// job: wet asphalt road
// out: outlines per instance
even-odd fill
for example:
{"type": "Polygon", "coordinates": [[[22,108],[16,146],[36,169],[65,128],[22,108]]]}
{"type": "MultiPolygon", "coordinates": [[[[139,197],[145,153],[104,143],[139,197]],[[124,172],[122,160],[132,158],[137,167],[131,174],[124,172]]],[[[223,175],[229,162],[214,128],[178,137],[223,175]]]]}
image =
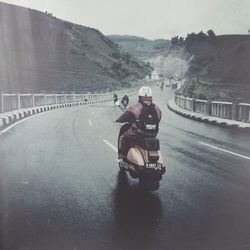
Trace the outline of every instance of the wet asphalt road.
{"type": "Polygon", "coordinates": [[[167,171],[161,182],[159,191],[152,193],[146,193],[138,187],[138,181],[119,173],[114,150],[104,143],[105,139],[115,146],[120,125],[113,122],[120,112],[111,103],[97,104],[52,111],[32,118],[23,122],[0,136],[0,178],[1,246],[3,250],[69,250],[92,249],[188,249],[192,250],[221,249],[250,249],[250,160],[209,146],[215,146],[250,158],[250,135],[193,121],[179,116],[168,110],[166,104],[167,100],[172,94],[171,90],[162,91],[154,89],[154,100],[164,112],[159,137],[161,144],[161,150],[166,161],[167,171]]]}

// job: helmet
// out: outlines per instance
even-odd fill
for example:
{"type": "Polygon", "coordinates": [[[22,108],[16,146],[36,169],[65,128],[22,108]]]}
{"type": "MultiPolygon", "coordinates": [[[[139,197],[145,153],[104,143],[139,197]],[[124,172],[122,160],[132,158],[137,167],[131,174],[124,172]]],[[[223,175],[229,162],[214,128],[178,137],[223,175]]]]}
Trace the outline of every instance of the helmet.
{"type": "Polygon", "coordinates": [[[140,97],[152,97],[152,89],[149,87],[144,86],[140,88],[138,95],[140,97]]]}

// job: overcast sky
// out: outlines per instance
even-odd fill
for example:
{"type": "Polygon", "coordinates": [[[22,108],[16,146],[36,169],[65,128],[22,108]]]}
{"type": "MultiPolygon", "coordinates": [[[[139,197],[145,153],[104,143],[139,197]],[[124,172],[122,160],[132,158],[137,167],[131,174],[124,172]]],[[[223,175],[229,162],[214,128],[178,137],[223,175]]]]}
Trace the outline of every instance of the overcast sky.
{"type": "Polygon", "coordinates": [[[213,29],[216,34],[247,34],[248,29],[250,29],[250,0],[6,0],[5,2],[50,12],[56,17],[86,26],[96,28],[106,35],[115,34],[124,34],[140,36],[151,39],[163,38],[168,39],[175,35],[179,35],[186,36],[187,33],[196,32],[202,30],[206,32],[209,29],[213,29]]]}

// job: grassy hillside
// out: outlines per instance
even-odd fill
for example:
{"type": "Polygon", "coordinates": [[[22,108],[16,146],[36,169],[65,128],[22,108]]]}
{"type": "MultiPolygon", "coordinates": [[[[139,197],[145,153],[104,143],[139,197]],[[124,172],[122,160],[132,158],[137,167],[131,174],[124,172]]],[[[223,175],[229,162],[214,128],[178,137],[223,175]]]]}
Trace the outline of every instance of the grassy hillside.
{"type": "Polygon", "coordinates": [[[156,53],[157,53],[169,47],[170,45],[170,41],[162,39],[155,40],[151,40],[140,37],[135,36],[123,35],[125,36],[117,35],[112,35],[108,36],[112,41],[119,45],[122,49],[131,54],[132,54],[141,59],[146,60],[156,53]]]}
{"type": "Polygon", "coordinates": [[[145,77],[152,69],[143,62],[136,59],[125,52],[121,52],[117,45],[97,30],[68,22],[58,19],[49,14],[0,2],[0,52],[1,56],[0,65],[0,91],[5,92],[11,92],[18,91],[22,92],[53,91],[88,91],[103,90],[109,88],[118,88],[124,86],[128,86],[130,82],[145,77]]]}
{"type": "Polygon", "coordinates": [[[120,45],[124,50],[129,51],[139,58],[150,62],[153,67],[161,73],[168,77],[176,73],[190,79],[183,90],[184,94],[207,98],[212,98],[224,100],[231,100],[233,99],[250,101],[250,35],[225,35],[212,37],[200,32],[197,36],[193,33],[188,36],[192,38],[181,42],[182,43],[173,44],[169,43],[160,49],[152,49],[152,44],[154,41],[148,42],[148,40],[143,38],[125,37],[112,38],[112,40],[120,45]],[[147,50],[143,56],[144,50],[147,50]]]}
{"type": "Polygon", "coordinates": [[[213,39],[205,39],[201,41],[195,41],[189,44],[184,44],[185,50],[189,53],[190,57],[189,67],[186,76],[191,79],[196,78],[195,85],[192,80],[187,84],[186,89],[190,94],[197,95],[198,92],[206,98],[217,98],[223,100],[239,100],[250,101],[250,72],[249,68],[250,60],[250,35],[224,35],[222,36],[217,36],[213,39]]]}
{"type": "Polygon", "coordinates": [[[214,40],[197,41],[187,46],[186,45],[186,49],[191,55],[195,55],[191,61],[191,65],[188,72],[189,76],[197,76],[205,80],[209,81],[213,81],[221,83],[236,84],[248,84],[250,79],[250,72],[249,68],[250,58],[250,35],[225,35],[223,36],[217,36],[214,40]]]}
{"type": "Polygon", "coordinates": [[[170,40],[161,39],[155,40],[151,40],[140,37],[132,36],[125,36],[113,35],[109,37],[112,41],[116,43],[125,51],[135,56],[140,59],[150,63],[154,68],[156,70],[162,73],[165,77],[169,77],[176,73],[179,75],[183,74],[187,71],[188,65],[186,57],[188,57],[183,49],[181,48],[171,46],[170,40]]]}

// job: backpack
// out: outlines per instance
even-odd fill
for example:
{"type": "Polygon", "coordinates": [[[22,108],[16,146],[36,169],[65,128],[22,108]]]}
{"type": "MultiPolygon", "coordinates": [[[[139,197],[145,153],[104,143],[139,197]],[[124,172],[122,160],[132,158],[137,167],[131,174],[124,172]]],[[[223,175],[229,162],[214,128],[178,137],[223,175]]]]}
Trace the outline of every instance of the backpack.
{"type": "Polygon", "coordinates": [[[157,112],[155,106],[155,104],[151,103],[146,103],[148,104],[142,103],[143,107],[141,113],[139,117],[139,121],[138,125],[139,129],[143,134],[154,135],[158,133],[159,127],[159,120],[157,112]]]}

